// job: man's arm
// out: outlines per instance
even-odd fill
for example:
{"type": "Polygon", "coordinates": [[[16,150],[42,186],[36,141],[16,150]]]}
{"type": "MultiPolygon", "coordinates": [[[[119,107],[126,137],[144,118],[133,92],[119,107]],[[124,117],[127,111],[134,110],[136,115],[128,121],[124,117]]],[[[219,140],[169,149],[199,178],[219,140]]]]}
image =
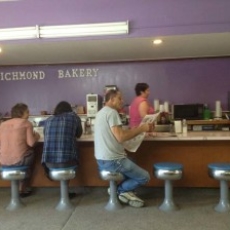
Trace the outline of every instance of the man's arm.
{"type": "Polygon", "coordinates": [[[146,123],[142,125],[135,128],[130,129],[126,130],[124,130],[123,131],[122,126],[115,126],[111,127],[111,130],[113,134],[119,143],[121,143],[130,139],[131,139],[139,134],[143,132],[151,132],[153,128],[153,124],[151,123],[146,123]]]}
{"type": "Polygon", "coordinates": [[[143,101],[139,106],[138,110],[141,117],[143,118],[148,114],[149,106],[147,102],[148,101],[143,101]]]}

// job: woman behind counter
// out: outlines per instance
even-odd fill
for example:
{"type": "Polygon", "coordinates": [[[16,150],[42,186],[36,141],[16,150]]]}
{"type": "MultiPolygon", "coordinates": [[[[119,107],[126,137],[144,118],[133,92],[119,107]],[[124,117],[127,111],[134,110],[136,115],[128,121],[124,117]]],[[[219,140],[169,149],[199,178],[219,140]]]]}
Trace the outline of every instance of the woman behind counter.
{"type": "Polygon", "coordinates": [[[154,109],[153,108],[149,103],[147,99],[148,99],[150,92],[149,85],[146,83],[137,83],[135,87],[136,96],[132,102],[130,106],[129,114],[130,118],[129,125],[131,128],[134,127],[138,126],[140,124],[143,117],[148,114],[152,114],[154,113],[154,109]]]}
{"type": "Polygon", "coordinates": [[[35,156],[33,148],[34,144],[39,140],[40,136],[37,132],[33,132],[33,128],[32,124],[28,120],[29,114],[28,105],[21,103],[19,103],[12,107],[11,111],[11,115],[12,119],[6,121],[1,124],[0,129],[0,161],[3,166],[29,166],[26,179],[21,182],[19,188],[21,197],[25,197],[31,195],[31,189],[29,188],[30,184],[30,180],[32,172],[32,166],[34,162],[34,158],[35,156]]]}

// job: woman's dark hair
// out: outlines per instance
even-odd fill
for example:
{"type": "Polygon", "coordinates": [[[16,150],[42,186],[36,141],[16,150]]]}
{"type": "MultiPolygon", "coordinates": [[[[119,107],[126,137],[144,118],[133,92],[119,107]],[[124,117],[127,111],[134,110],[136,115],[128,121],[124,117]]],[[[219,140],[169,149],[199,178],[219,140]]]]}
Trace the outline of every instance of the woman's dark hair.
{"type": "Polygon", "coordinates": [[[59,102],[56,106],[54,111],[54,115],[57,115],[62,114],[67,112],[71,112],[73,111],[70,104],[69,103],[65,101],[63,101],[59,102]]]}
{"type": "Polygon", "coordinates": [[[107,102],[111,99],[115,97],[116,97],[116,96],[119,91],[119,90],[112,89],[108,91],[107,92],[105,96],[105,102],[107,102]]]}
{"type": "Polygon", "coordinates": [[[135,87],[135,91],[137,96],[141,95],[141,92],[143,92],[150,87],[149,86],[147,83],[137,83],[135,87]]]}
{"type": "Polygon", "coordinates": [[[28,106],[26,104],[22,103],[18,103],[12,107],[11,112],[11,117],[14,118],[21,118],[23,116],[24,112],[28,110],[28,106]]]}

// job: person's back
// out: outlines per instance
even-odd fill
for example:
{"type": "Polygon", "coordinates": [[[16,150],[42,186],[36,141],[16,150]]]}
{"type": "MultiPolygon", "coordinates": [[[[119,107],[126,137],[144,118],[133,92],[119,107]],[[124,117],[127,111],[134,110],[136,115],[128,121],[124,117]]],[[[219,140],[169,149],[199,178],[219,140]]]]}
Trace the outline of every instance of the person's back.
{"type": "Polygon", "coordinates": [[[6,165],[12,165],[20,161],[23,157],[26,152],[33,146],[36,141],[36,140],[33,134],[33,129],[32,125],[28,120],[20,118],[13,118],[9,120],[2,123],[0,127],[0,140],[1,146],[0,153],[0,160],[1,164],[6,165]]]}
{"type": "Polygon", "coordinates": [[[70,161],[74,159],[77,159],[78,155],[77,148],[76,144],[77,144],[76,138],[80,137],[82,133],[81,121],[79,117],[73,112],[67,112],[61,114],[55,115],[47,119],[45,123],[44,130],[44,142],[43,151],[42,162],[57,163],[62,163],[70,161]]]}
{"type": "Polygon", "coordinates": [[[98,112],[96,116],[95,129],[94,137],[95,143],[95,155],[96,159],[101,160],[113,160],[123,158],[126,156],[123,145],[117,141],[112,132],[111,131],[111,127],[116,126],[121,126],[122,124],[119,115],[116,110],[113,109],[107,106],[105,106],[98,112]]]}
{"type": "MultiPolygon", "coordinates": [[[[42,165],[44,169],[46,176],[51,180],[49,172],[50,172],[50,168],[63,168],[72,166],[76,169],[78,165],[78,159],[79,151],[77,146],[77,142],[76,138],[80,138],[82,134],[82,130],[81,121],[80,117],[74,112],[73,112],[70,104],[66,101],[62,101],[57,104],[54,111],[54,115],[46,120],[44,126],[44,141],[42,159],[42,165]]],[[[72,198],[76,196],[76,193],[69,193],[69,197],[72,198]]]]}
{"type": "Polygon", "coordinates": [[[28,166],[26,177],[23,181],[20,182],[19,191],[20,189],[20,196],[24,197],[31,194],[30,181],[32,173],[33,165],[35,156],[35,152],[33,148],[34,144],[39,140],[40,136],[38,133],[34,132],[32,124],[28,121],[29,115],[29,110],[27,105],[23,103],[19,103],[12,107],[11,112],[11,117],[13,118],[0,124],[0,161],[2,165],[7,167],[10,166],[28,166]]]}

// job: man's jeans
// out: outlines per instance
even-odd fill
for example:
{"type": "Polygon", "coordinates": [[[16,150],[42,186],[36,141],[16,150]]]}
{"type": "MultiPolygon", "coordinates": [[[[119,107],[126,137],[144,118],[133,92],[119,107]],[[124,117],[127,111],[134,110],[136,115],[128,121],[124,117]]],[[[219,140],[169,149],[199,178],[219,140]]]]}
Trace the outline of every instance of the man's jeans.
{"type": "Polygon", "coordinates": [[[100,171],[105,170],[111,171],[114,172],[119,172],[123,174],[124,178],[124,179],[118,186],[118,194],[135,190],[137,188],[142,185],[146,184],[150,179],[150,176],[148,172],[137,165],[129,159],[127,158],[121,158],[123,159],[115,160],[97,160],[98,166],[100,171]]]}

